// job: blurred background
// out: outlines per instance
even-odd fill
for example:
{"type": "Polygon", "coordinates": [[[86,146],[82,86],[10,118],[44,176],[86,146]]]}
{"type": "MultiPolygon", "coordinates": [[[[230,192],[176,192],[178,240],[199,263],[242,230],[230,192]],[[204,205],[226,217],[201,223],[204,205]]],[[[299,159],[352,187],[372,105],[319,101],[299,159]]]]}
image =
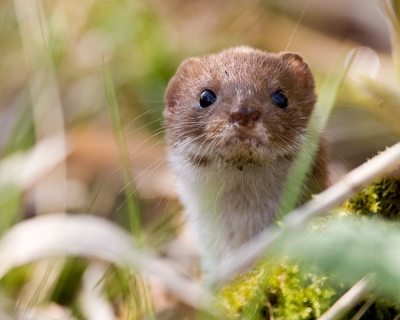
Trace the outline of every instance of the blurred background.
{"type": "Polygon", "coordinates": [[[52,142],[45,142],[45,157],[36,163],[46,167],[41,171],[34,166],[29,169],[38,175],[30,180],[21,175],[17,190],[3,188],[0,202],[8,214],[0,213],[4,223],[2,231],[23,218],[55,211],[84,212],[106,217],[131,230],[128,198],[133,198],[144,228],[145,241],[153,250],[169,255],[192,256],[191,247],[168,242],[181,233],[180,206],[174,191],[174,178],[165,159],[162,118],[164,92],[169,80],[183,60],[189,57],[216,52],[232,46],[247,45],[272,52],[299,51],[308,62],[315,76],[318,93],[327,74],[344,67],[354,48],[365,47],[357,52],[354,66],[345,80],[326,129],[331,152],[332,181],[400,139],[399,77],[392,59],[389,25],[380,1],[352,0],[287,0],[283,1],[263,0],[168,0],[121,0],[115,1],[93,0],[80,1],[76,0],[0,0],[0,159],[2,165],[15,163],[16,155],[29,153],[41,140],[58,135],[60,150],[54,151],[52,142]],[[125,158],[120,144],[125,138],[130,161],[125,158]],[[124,173],[124,167],[133,174],[132,182],[124,173]],[[119,118],[112,120],[112,110],[119,110],[119,118]],[[124,133],[122,141],[118,139],[118,130],[124,133]]]}

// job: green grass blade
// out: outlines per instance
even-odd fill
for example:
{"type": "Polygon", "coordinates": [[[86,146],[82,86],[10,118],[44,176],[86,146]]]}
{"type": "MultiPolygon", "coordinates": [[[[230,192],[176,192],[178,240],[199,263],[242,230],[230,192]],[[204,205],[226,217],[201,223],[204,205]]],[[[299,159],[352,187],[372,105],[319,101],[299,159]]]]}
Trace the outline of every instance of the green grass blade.
{"type": "Polygon", "coordinates": [[[298,155],[290,170],[288,175],[285,189],[281,198],[279,208],[277,214],[278,219],[282,219],[287,213],[293,210],[296,206],[302,190],[312,166],[314,158],[318,148],[322,131],[325,127],[335,102],[337,94],[340,88],[348,69],[351,65],[351,60],[347,67],[343,69],[343,59],[339,59],[337,64],[334,69],[324,82],[319,95],[319,99],[309,121],[307,129],[307,133],[303,141],[298,155]]]}
{"type": "Polygon", "coordinates": [[[124,190],[126,199],[126,206],[130,220],[130,228],[132,233],[137,239],[138,243],[142,243],[143,238],[138,201],[134,191],[135,191],[135,184],[133,183],[134,179],[131,168],[130,158],[123,129],[122,123],[117,100],[113,83],[110,73],[103,66],[103,75],[104,87],[108,109],[113,130],[119,153],[122,174],[125,186],[124,190]]]}
{"type": "Polygon", "coordinates": [[[10,183],[5,185],[0,185],[0,222],[1,220],[0,229],[0,236],[12,226],[19,219],[21,211],[21,207],[23,191],[17,186],[10,183]]]}
{"type": "Polygon", "coordinates": [[[389,27],[391,41],[392,47],[392,54],[393,62],[396,68],[399,84],[400,82],[400,23],[399,19],[400,15],[400,5],[399,1],[382,0],[382,4],[387,18],[386,21],[389,27]]]}

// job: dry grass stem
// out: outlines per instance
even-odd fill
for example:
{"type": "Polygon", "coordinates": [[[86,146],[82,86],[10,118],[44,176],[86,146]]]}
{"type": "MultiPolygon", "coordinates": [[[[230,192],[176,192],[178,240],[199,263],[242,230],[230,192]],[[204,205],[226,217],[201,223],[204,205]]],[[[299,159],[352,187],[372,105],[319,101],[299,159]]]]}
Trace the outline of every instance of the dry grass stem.
{"type": "Polygon", "coordinates": [[[127,265],[139,271],[145,271],[153,274],[163,280],[168,288],[178,299],[192,307],[204,310],[209,313],[213,313],[212,300],[211,295],[197,284],[170,267],[164,262],[140,251],[133,245],[131,235],[116,225],[103,219],[87,215],[48,214],[19,223],[10,229],[0,242],[0,261],[4,262],[0,266],[0,278],[13,268],[45,257],[73,255],[100,259],[121,266],[127,265]]]}
{"type": "Polygon", "coordinates": [[[25,190],[37,184],[41,179],[58,165],[65,160],[66,152],[65,154],[63,144],[64,138],[59,135],[53,137],[49,137],[37,142],[33,149],[25,153],[18,153],[1,160],[0,163],[0,188],[10,184],[15,184],[23,190],[25,190]]]}
{"type": "Polygon", "coordinates": [[[387,16],[389,18],[390,24],[394,29],[398,37],[399,35],[400,37],[400,24],[393,9],[391,2],[388,0],[382,0],[382,3],[387,16]]]}
{"type": "MultiPolygon", "coordinates": [[[[36,139],[42,139],[57,135],[60,136],[60,144],[63,148],[64,158],[66,153],[66,143],[63,112],[57,80],[49,47],[49,33],[41,0],[32,1],[14,0],[20,31],[23,48],[29,72],[29,87],[31,95],[34,123],[36,139]]],[[[59,166],[50,175],[42,179],[35,189],[35,207],[37,212],[65,211],[66,205],[66,169],[65,164],[59,166]],[[48,197],[48,190],[52,190],[52,197],[48,197]]]]}
{"type": "Polygon", "coordinates": [[[234,255],[222,262],[218,274],[214,274],[214,284],[220,284],[225,282],[236,274],[245,270],[264,255],[271,249],[273,245],[280,244],[285,237],[292,236],[303,230],[306,225],[310,220],[319,215],[326,214],[329,210],[338,205],[357,191],[371,183],[378,178],[394,172],[400,165],[400,142],[393,146],[344,176],[341,180],[321,193],[318,197],[310,201],[288,214],[283,221],[285,226],[279,230],[269,228],[258,235],[243,246],[234,255]]]}
{"type": "Polygon", "coordinates": [[[334,303],[330,309],[321,316],[318,320],[334,320],[339,319],[358,304],[358,303],[374,290],[374,277],[371,273],[362,279],[358,282],[347,292],[338,300],[334,303]]]}
{"type": "Polygon", "coordinates": [[[112,306],[105,296],[103,291],[102,280],[107,270],[108,265],[102,262],[93,262],[85,271],[83,278],[83,289],[79,297],[79,303],[88,320],[116,320],[112,306]]]}
{"type": "Polygon", "coordinates": [[[375,293],[370,296],[370,297],[364,304],[357,312],[353,317],[351,320],[360,320],[361,318],[369,308],[374,302],[377,299],[378,295],[379,294],[375,293]]]}

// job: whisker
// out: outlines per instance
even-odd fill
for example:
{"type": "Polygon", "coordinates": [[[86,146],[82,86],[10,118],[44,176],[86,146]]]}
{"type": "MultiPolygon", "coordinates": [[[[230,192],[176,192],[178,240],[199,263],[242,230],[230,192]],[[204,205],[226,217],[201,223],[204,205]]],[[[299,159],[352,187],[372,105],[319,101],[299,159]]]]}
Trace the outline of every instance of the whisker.
{"type": "Polygon", "coordinates": [[[157,119],[147,123],[144,125],[138,128],[137,128],[134,130],[127,133],[126,132],[126,136],[130,135],[150,125],[154,123],[159,122],[163,120],[162,118],[158,119],[157,119]]]}
{"type": "Polygon", "coordinates": [[[295,27],[291,37],[290,38],[288,45],[287,45],[285,50],[286,52],[288,48],[289,50],[290,43],[292,42],[294,35],[295,34],[297,29],[299,26],[300,22],[303,17],[303,16],[307,9],[308,5],[308,3],[307,3],[303,10],[299,19],[297,22],[296,27],[295,27]]]}
{"type": "Polygon", "coordinates": [[[124,130],[125,130],[136,121],[142,117],[149,114],[157,112],[160,110],[164,109],[164,106],[156,108],[155,108],[147,111],[138,116],[128,123],[124,128],[124,130]]]}
{"type": "MultiPolygon", "coordinates": [[[[122,164],[115,170],[107,176],[106,180],[110,179],[113,175],[120,171],[123,167],[131,163],[132,160],[136,158],[136,156],[137,156],[149,150],[155,146],[163,142],[164,140],[165,139],[161,139],[160,141],[155,144],[151,147],[150,147],[138,154],[134,157],[129,159],[127,162],[122,164]]],[[[162,133],[166,130],[164,129],[158,129],[162,131],[152,135],[144,141],[137,146],[134,151],[136,150],[142,145],[150,139],[161,133],[162,133]]],[[[129,155],[132,156],[132,153],[129,155]]]]}
{"type": "MultiPolygon", "coordinates": [[[[133,180],[127,184],[118,191],[118,194],[122,192],[135,181],[135,179],[139,178],[142,175],[149,169],[160,161],[162,161],[155,167],[157,168],[153,169],[150,173],[146,178],[151,175],[154,171],[156,169],[164,162],[167,156],[165,155],[157,160],[151,164],[144,170],[139,174],[135,176],[133,180]]],[[[137,190],[139,186],[136,186],[136,187],[133,193],[137,190]]]]}
{"type": "Polygon", "coordinates": [[[225,186],[227,179],[225,179],[222,185],[219,190],[215,199],[214,206],[214,215],[217,216],[218,216],[217,210],[218,206],[217,207],[217,202],[221,193],[225,186]]]}
{"type": "MultiPolygon", "coordinates": [[[[149,168],[156,163],[162,159],[162,160],[146,177],[143,181],[143,182],[138,185],[136,185],[135,189],[132,191],[130,195],[126,197],[126,198],[122,203],[117,209],[118,212],[122,207],[128,200],[129,198],[135,194],[140,187],[141,186],[142,186],[145,181],[145,179],[149,177],[166,159],[166,156],[164,156],[148,167],[149,168]]],[[[135,176],[134,180],[125,186],[120,192],[122,191],[128,186],[133,183],[133,181],[139,177],[147,171],[143,170],[139,175],[135,176]]]]}
{"type": "Polygon", "coordinates": [[[163,128],[159,128],[161,129],[157,129],[158,132],[154,133],[154,134],[147,138],[138,145],[130,154],[131,158],[129,159],[132,160],[136,158],[138,156],[149,150],[164,141],[164,139],[159,139],[161,140],[154,144],[150,147],[135,155],[135,157],[133,157],[132,156],[138,148],[139,148],[148,141],[161,134],[165,132],[165,129],[163,128]]]}

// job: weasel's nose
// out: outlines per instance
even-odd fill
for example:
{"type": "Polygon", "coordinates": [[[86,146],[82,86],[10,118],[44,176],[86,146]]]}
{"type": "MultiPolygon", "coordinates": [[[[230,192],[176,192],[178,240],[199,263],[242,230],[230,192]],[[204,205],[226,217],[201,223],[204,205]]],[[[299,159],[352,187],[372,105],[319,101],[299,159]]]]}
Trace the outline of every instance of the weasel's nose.
{"type": "Polygon", "coordinates": [[[240,106],[238,110],[235,111],[230,114],[230,118],[232,123],[237,124],[241,126],[252,127],[258,122],[261,116],[261,115],[260,111],[252,107],[240,106]]]}

